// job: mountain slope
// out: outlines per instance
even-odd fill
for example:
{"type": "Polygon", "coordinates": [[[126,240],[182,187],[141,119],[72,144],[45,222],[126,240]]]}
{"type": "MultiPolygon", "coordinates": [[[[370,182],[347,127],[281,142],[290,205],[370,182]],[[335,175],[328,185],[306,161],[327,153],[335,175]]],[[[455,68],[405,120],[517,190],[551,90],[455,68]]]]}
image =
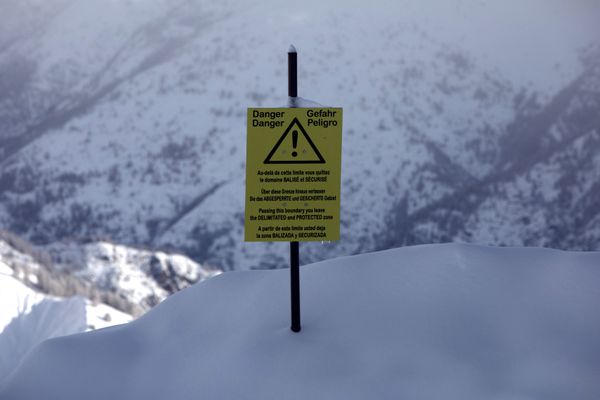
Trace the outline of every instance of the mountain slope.
{"type": "Polygon", "coordinates": [[[228,273],[177,293],[139,319],[124,326],[47,341],[31,353],[20,369],[0,386],[0,397],[15,400],[53,396],[64,400],[122,398],[151,400],[160,398],[185,399],[195,396],[224,399],[255,399],[274,398],[303,399],[428,398],[465,399],[549,398],[590,399],[600,396],[600,350],[597,339],[600,320],[596,307],[600,299],[600,253],[580,253],[528,248],[495,248],[456,244],[419,246],[332,260],[302,268],[303,330],[296,335],[288,329],[288,274],[284,271],[253,271],[228,273]],[[197,309],[197,304],[215,304],[212,308],[197,309]]]}
{"type": "Polygon", "coordinates": [[[535,244],[574,249],[597,249],[598,225],[581,225],[580,220],[596,219],[599,211],[588,205],[581,216],[565,217],[556,202],[543,202],[527,192],[506,220],[514,190],[525,192],[519,180],[532,175],[536,188],[554,186],[558,197],[596,199],[599,188],[581,189],[592,184],[593,174],[578,176],[580,185],[569,181],[583,165],[559,160],[576,157],[565,145],[582,133],[576,125],[590,123],[584,147],[592,154],[600,153],[594,132],[599,87],[581,83],[592,78],[600,59],[589,55],[583,64],[581,47],[600,38],[595,17],[598,7],[577,3],[565,9],[557,2],[531,0],[515,5],[469,0],[445,3],[408,1],[334,4],[314,1],[293,5],[276,2],[209,2],[200,0],[132,2],[55,0],[38,4],[8,0],[1,6],[8,16],[27,14],[40,27],[32,30],[11,22],[1,31],[0,94],[0,225],[42,245],[69,238],[79,241],[109,238],[111,242],[181,250],[199,262],[225,269],[272,268],[286,265],[286,248],[280,244],[243,244],[245,107],[286,105],[285,52],[291,42],[300,50],[300,96],[345,109],[342,179],[342,242],[305,245],[301,255],[306,262],[403,244],[462,239],[500,244],[535,244]],[[589,96],[588,104],[571,113],[565,107],[589,96]],[[540,208],[534,223],[521,218],[540,208]],[[495,228],[499,220],[506,221],[506,229],[495,228]],[[552,171],[565,168],[560,180],[552,171]]]}
{"type": "Polygon", "coordinates": [[[81,296],[94,304],[109,305],[129,315],[138,316],[163,300],[169,295],[192,284],[219,274],[219,270],[202,266],[185,256],[175,253],[134,248],[107,242],[91,242],[84,244],[72,242],[62,242],[42,247],[37,247],[11,233],[0,231],[0,260],[1,272],[6,278],[6,289],[1,293],[0,328],[20,314],[30,312],[31,306],[48,297],[62,297],[81,296]]]}
{"type": "MultiPolygon", "coordinates": [[[[416,243],[457,239],[511,245],[554,246],[577,249],[593,249],[598,247],[600,236],[597,226],[600,188],[597,183],[600,176],[600,154],[597,150],[600,143],[600,117],[596,111],[600,106],[600,57],[596,57],[582,75],[560,92],[547,104],[532,112],[526,107],[521,110],[501,140],[503,150],[494,169],[484,177],[406,217],[403,229],[382,234],[382,248],[407,243],[416,243]]],[[[402,214],[404,205],[399,203],[395,214],[402,214]]]]}

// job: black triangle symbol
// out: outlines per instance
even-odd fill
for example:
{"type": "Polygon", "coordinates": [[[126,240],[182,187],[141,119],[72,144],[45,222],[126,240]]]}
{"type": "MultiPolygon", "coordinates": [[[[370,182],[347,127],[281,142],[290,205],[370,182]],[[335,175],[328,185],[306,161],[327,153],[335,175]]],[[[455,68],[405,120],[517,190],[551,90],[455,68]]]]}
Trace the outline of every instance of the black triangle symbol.
{"type": "Polygon", "coordinates": [[[318,164],[325,163],[325,160],[297,118],[294,118],[293,120],[277,142],[264,161],[264,164],[318,164]],[[284,159],[273,160],[273,158],[276,154],[279,148],[285,140],[294,125],[296,125],[306,141],[314,153],[315,159],[309,160],[299,160],[292,158],[293,155],[288,159],[284,157],[284,159]]]}

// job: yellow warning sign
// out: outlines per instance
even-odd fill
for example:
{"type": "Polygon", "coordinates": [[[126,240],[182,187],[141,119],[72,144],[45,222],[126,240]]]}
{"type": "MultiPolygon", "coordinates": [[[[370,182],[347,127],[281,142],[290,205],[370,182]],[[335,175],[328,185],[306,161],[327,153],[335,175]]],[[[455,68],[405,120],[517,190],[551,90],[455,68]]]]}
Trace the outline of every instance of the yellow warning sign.
{"type": "Polygon", "coordinates": [[[326,162],[312,140],[296,117],[292,122],[275,145],[265,160],[264,164],[294,164],[317,163],[322,164],[326,162]],[[300,137],[300,145],[298,142],[300,137]]]}
{"type": "Polygon", "coordinates": [[[341,172],[342,108],[248,108],[246,181],[245,241],[339,241],[340,231],[340,194],[341,172]]]}

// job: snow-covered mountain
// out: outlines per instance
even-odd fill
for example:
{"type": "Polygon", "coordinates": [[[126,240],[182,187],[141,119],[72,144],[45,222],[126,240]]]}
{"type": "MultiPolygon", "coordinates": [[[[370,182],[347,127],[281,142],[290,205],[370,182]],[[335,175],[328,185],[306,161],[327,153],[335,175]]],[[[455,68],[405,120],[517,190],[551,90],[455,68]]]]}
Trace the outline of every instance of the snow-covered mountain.
{"type": "Polygon", "coordinates": [[[129,322],[133,317],[102,302],[83,297],[92,293],[99,294],[99,291],[81,290],[78,294],[77,285],[69,276],[53,274],[47,270],[48,266],[37,254],[32,254],[16,242],[14,237],[10,240],[0,239],[0,381],[14,370],[25,355],[34,347],[43,341],[50,338],[92,330],[129,322]],[[69,293],[69,289],[76,289],[69,293]]]}
{"type": "MultiPolygon", "coordinates": [[[[173,293],[194,283],[215,275],[218,271],[204,268],[183,255],[136,249],[104,242],[80,245],[73,243],[58,243],[40,249],[9,233],[0,231],[0,380],[15,368],[26,353],[41,341],[54,337],[107,327],[112,325],[125,323],[140,315],[173,293]]],[[[198,304],[199,308],[210,306],[198,304]]]]}
{"type": "Polygon", "coordinates": [[[179,249],[203,264],[225,268],[276,267],[286,265],[285,244],[243,244],[243,210],[246,107],[286,105],[286,49],[293,42],[300,52],[300,96],[345,109],[342,179],[342,241],[302,245],[303,261],[415,243],[458,240],[505,244],[529,244],[574,249],[597,249],[600,236],[599,186],[600,140],[600,53],[598,47],[600,9],[597,2],[455,0],[443,3],[434,1],[308,2],[289,4],[273,1],[219,1],[5,0],[0,7],[0,225],[42,245],[66,239],[82,240],[108,238],[115,243],[179,249]]]}
{"type": "MultiPolygon", "coordinates": [[[[0,261],[6,274],[36,292],[62,297],[77,295],[82,296],[94,302],[105,303],[131,315],[138,316],[163,300],[171,294],[199,281],[218,275],[221,271],[216,269],[203,267],[184,255],[128,247],[107,242],[93,242],[82,244],[63,242],[41,247],[37,247],[7,232],[0,231],[0,261]]],[[[22,307],[5,307],[14,312],[19,311],[22,307]]]]}
{"type": "Polygon", "coordinates": [[[71,274],[94,287],[104,291],[117,292],[129,302],[140,306],[143,311],[147,310],[166,298],[167,296],[192,284],[219,274],[220,270],[205,268],[182,254],[170,254],[160,251],[152,251],[133,248],[108,242],[97,242],[82,244],[72,243],[57,243],[44,247],[54,262],[54,268],[71,274]]]}
{"type": "Polygon", "coordinates": [[[403,228],[384,236],[383,248],[396,244],[459,239],[501,244],[558,247],[576,249],[600,249],[600,51],[587,64],[584,72],[552,98],[548,104],[521,105],[513,122],[507,126],[505,134],[499,139],[500,149],[494,168],[482,179],[470,182],[459,191],[445,196],[414,213],[408,213],[400,201],[394,218],[403,220],[403,228]],[[532,112],[531,106],[538,110],[532,112]]]}
{"type": "Polygon", "coordinates": [[[293,334],[289,328],[289,274],[285,270],[229,272],[177,293],[140,318],[126,325],[46,341],[29,354],[16,372],[0,384],[0,399],[21,400],[48,398],[65,400],[146,399],[316,399],[320,400],[409,399],[491,399],[555,399],[590,400],[600,398],[600,348],[598,340],[600,290],[600,252],[570,252],[529,248],[496,248],[470,245],[450,244],[409,247],[327,261],[302,268],[302,332],[293,334]],[[198,304],[213,305],[198,309],[198,304]]]}

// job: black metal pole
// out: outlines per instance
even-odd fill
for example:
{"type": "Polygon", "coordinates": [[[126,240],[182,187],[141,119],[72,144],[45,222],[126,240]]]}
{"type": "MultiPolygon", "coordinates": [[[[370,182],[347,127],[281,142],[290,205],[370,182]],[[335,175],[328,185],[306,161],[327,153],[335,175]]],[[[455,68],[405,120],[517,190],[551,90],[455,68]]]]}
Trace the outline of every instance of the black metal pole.
{"type": "MultiPolygon", "coordinates": [[[[300,304],[300,282],[299,259],[299,242],[293,241],[290,244],[290,276],[291,310],[291,330],[296,333],[301,331],[300,304]]],[[[294,100],[297,96],[297,53],[295,47],[291,45],[288,54],[288,95],[290,99],[289,106],[293,108],[295,104],[294,100]]]]}
{"type": "Polygon", "coordinates": [[[299,258],[299,242],[290,242],[290,265],[291,299],[291,330],[294,332],[300,332],[301,328],[300,307],[300,281],[299,258]]]}
{"type": "Polygon", "coordinates": [[[292,98],[297,97],[297,52],[293,44],[288,51],[288,96],[292,98]]]}

